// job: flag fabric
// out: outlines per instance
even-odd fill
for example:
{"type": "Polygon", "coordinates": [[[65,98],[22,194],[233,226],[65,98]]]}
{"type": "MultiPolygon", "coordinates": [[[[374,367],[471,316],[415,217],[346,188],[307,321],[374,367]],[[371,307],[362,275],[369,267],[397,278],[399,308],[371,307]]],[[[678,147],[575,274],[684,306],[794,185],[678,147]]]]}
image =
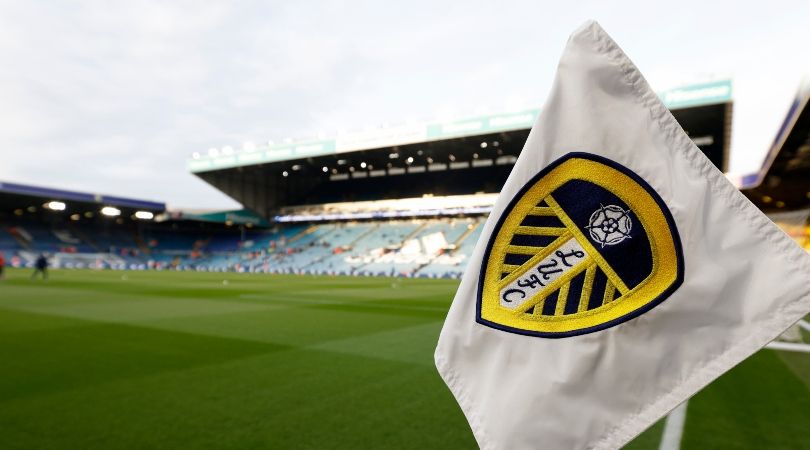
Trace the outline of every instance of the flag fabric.
{"type": "Polygon", "coordinates": [[[772,340],[810,311],[810,258],[727,181],[691,141],[620,48],[594,21],[573,32],[562,56],[551,93],[485,225],[444,324],[435,355],[437,368],[459,403],[480,446],[485,449],[604,449],[621,447],[683,401],[772,340]]]}

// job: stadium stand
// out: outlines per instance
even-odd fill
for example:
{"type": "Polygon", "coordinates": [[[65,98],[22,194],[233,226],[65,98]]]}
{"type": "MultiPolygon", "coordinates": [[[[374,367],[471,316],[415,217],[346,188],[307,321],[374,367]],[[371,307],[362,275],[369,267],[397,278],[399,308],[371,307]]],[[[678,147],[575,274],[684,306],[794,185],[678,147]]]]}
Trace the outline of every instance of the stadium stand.
{"type": "MultiPolygon", "coordinates": [[[[457,278],[463,274],[488,215],[536,116],[536,111],[435,125],[445,133],[402,142],[391,129],[361,141],[375,143],[312,153],[317,144],[308,145],[307,155],[299,155],[296,146],[282,158],[270,147],[268,161],[224,164],[213,161],[191,161],[192,172],[252,209],[226,211],[168,211],[161,203],[0,182],[0,248],[13,265],[29,267],[40,253],[47,253],[55,267],[145,270],[177,270],[457,278]]],[[[810,111],[807,107],[810,90],[805,87],[799,94],[760,172],[739,181],[743,191],[804,247],[809,249],[810,191],[806,170],[810,165],[810,111]]],[[[726,166],[731,103],[729,82],[719,82],[708,86],[689,87],[662,94],[690,135],[720,169],[726,166]],[[701,88],[715,96],[700,100],[701,88]]],[[[341,148],[337,140],[324,148],[341,148]]]]}
{"type": "MultiPolygon", "coordinates": [[[[4,218],[0,235],[0,250],[11,256],[17,256],[17,266],[30,266],[40,252],[51,255],[53,266],[66,268],[155,269],[346,275],[457,278],[461,276],[481,232],[485,215],[468,216],[309,223],[290,223],[271,229],[238,230],[224,225],[175,223],[124,224],[72,223],[68,226],[36,223],[29,218],[22,220],[4,218]]],[[[802,245],[807,246],[808,212],[804,211],[775,214],[771,217],[802,245]]]]}
{"type": "Polygon", "coordinates": [[[29,214],[25,218],[12,214],[3,216],[0,249],[17,257],[17,266],[30,266],[41,252],[50,255],[54,266],[67,268],[166,269],[216,271],[245,271],[252,272],[455,277],[460,275],[463,263],[474,244],[482,216],[448,218],[330,222],[304,224],[292,223],[272,229],[241,229],[220,224],[202,224],[187,220],[149,223],[135,223],[128,221],[60,221],[52,217],[29,214]]]}
{"type": "Polygon", "coordinates": [[[19,242],[12,236],[8,230],[4,228],[0,228],[0,250],[7,252],[15,252],[21,250],[22,248],[19,242]]]}

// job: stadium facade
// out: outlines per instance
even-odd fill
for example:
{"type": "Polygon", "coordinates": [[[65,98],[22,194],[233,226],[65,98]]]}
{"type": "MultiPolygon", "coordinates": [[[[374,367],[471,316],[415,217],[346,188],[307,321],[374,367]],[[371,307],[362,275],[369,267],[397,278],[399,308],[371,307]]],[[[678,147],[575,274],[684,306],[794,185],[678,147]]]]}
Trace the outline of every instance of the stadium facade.
{"type": "MultiPolygon", "coordinates": [[[[169,268],[181,270],[460,277],[500,189],[507,178],[540,111],[526,110],[440,122],[400,125],[339,135],[333,138],[283,142],[234,150],[230,147],[195,156],[187,162],[191,172],[244,205],[244,210],[211,212],[169,211],[160,203],[0,183],[0,250],[18,266],[30,265],[39,253],[49,253],[56,266],[130,269],[169,268]]],[[[807,245],[807,214],[801,211],[810,205],[810,143],[810,114],[807,107],[808,89],[801,89],[759,173],[731,178],[760,208],[768,212],[803,245],[807,245]]],[[[732,81],[720,80],[661,92],[660,97],[695,143],[720,170],[726,171],[731,149],[730,135],[733,109],[732,81]]]]}

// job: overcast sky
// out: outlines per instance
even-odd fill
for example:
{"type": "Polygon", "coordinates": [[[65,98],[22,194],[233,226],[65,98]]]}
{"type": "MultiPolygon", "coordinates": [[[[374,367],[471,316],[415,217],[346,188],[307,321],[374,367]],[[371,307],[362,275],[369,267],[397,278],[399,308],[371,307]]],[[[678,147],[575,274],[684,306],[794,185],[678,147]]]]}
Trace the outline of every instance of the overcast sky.
{"type": "Polygon", "coordinates": [[[329,1],[240,2],[102,1],[67,2],[22,0],[0,2],[0,180],[165,201],[172,207],[227,208],[238,204],[188,173],[185,162],[192,152],[250,141],[258,143],[393,123],[543,104],[567,36],[587,18],[597,19],[634,61],[656,90],[713,78],[733,78],[735,101],[731,171],[751,172],[759,166],[803,74],[810,71],[810,2],[710,2],[704,1],[638,2],[441,2],[430,0],[349,2],[329,1]]]}

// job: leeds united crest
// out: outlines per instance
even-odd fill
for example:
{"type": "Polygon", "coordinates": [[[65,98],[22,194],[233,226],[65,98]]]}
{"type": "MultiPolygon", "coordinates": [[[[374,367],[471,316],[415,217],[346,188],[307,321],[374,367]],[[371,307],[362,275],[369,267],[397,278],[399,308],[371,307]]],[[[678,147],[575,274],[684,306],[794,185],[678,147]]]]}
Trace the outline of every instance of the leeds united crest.
{"type": "Polygon", "coordinates": [[[683,259],[680,240],[669,210],[657,193],[640,177],[628,169],[608,159],[587,153],[571,153],[554,162],[528,182],[515,196],[498,221],[487,245],[478,286],[477,321],[493,328],[521,334],[553,338],[572,336],[609,328],[644,313],[663,301],[680,285],[683,275],[683,259]]]}

